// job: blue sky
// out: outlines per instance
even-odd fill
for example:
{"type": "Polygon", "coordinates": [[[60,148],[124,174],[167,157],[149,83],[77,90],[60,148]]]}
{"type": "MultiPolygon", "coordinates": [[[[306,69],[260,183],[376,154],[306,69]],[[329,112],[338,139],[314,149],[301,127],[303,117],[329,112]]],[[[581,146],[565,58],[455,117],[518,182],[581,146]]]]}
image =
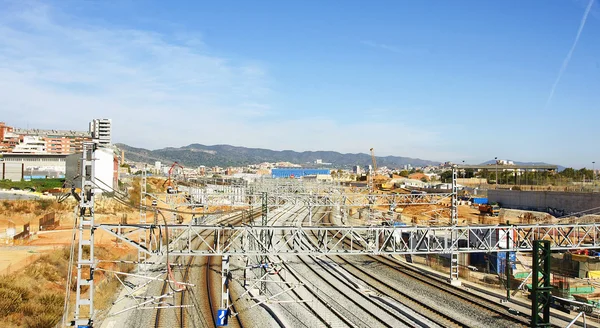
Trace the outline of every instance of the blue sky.
{"type": "Polygon", "coordinates": [[[85,130],[91,117],[113,118],[114,141],[152,149],[196,143],[299,150],[333,150],[343,152],[367,152],[373,146],[377,155],[398,155],[442,161],[477,163],[496,157],[521,161],[541,161],[576,167],[591,166],[591,161],[600,161],[598,148],[600,113],[600,3],[594,2],[575,48],[549,102],[550,93],[588,7],[589,0],[537,1],[250,1],[51,1],[37,2],[0,0],[0,118],[12,126],[85,130]]]}

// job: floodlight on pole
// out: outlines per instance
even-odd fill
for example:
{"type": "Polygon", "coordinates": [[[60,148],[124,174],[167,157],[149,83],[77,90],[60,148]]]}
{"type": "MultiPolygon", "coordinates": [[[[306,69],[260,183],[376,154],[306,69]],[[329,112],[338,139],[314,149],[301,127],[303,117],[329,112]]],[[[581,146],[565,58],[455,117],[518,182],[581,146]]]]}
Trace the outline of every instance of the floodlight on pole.
{"type": "Polygon", "coordinates": [[[495,157],[496,165],[496,174],[495,172],[496,178],[495,189],[497,189],[498,181],[498,157],[495,157]]]}

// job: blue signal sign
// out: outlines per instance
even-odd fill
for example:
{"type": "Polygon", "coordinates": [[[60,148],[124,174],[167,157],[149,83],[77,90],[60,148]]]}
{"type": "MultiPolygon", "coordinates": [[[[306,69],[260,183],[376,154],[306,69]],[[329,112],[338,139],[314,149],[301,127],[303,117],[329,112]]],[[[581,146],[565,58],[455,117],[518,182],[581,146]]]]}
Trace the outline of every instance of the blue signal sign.
{"type": "Polygon", "coordinates": [[[220,309],[218,310],[217,311],[217,326],[227,326],[228,324],[228,310],[226,309],[220,309]]]}

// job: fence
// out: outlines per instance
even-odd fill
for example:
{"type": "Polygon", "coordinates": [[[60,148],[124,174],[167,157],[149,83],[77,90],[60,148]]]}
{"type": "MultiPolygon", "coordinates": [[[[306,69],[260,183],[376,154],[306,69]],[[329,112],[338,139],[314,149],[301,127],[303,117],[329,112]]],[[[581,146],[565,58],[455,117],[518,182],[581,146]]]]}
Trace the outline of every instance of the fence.
{"type": "Polygon", "coordinates": [[[39,231],[52,230],[56,228],[59,224],[60,222],[61,221],[56,219],[56,215],[54,212],[46,214],[44,216],[39,219],[39,231]]]}

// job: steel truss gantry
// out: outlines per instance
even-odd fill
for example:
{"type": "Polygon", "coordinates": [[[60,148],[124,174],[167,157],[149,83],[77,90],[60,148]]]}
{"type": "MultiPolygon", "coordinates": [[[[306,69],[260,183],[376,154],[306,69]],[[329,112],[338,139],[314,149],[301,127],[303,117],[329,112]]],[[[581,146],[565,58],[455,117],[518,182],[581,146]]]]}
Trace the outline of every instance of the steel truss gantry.
{"type": "MultiPolygon", "coordinates": [[[[588,224],[531,225],[491,226],[438,226],[434,227],[352,226],[327,227],[289,226],[213,226],[167,225],[173,236],[178,235],[170,243],[170,254],[188,256],[279,255],[345,255],[440,254],[486,252],[532,251],[534,240],[548,240],[553,250],[565,250],[600,247],[600,224],[588,224]],[[208,248],[204,250],[191,249],[191,240],[195,235],[208,248]],[[216,241],[215,245],[206,241],[209,235],[216,241]],[[257,243],[259,247],[247,247],[252,243],[257,243]]],[[[100,224],[95,227],[104,230],[127,243],[151,254],[160,254],[164,252],[164,248],[144,249],[128,236],[130,231],[145,229],[157,234],[160,226],[150,225],[122,225],[100,224]]]]}
{"type": "Polygon", "coordinates": [[[255,189],[262,192],[266,192],[270,194],[302,193],[320,193],[333,192],[335,191],[340,192],[344,191],[344,187],[337,183],[313,182],[309,182],[291,179],[274,179],[268,178],[266,179],[259,179],[254,183],[255,189]]]}
{"type": "MultiPolygon", "coordinates": [[[[354,192],[346,192],[342,193],[334,192],[317,192],[271,193],[267,192],[268,195],[267,202],[269,206],[278,206],[287,203],[295,204],[302,201],[306,203],[310,200],[312,206],[326,206],[337,205],[346,207],[388,206],[393,205],[397,206],[420,205],[437,204],[452,197],[452,193],[405,194],[373,194],[354,192]]],[[[201,188],[185,187],[181,187],[181,190],[188,192],[195,202],[208,206],[254,206],[259,207],[263,205],[262,192],[254,192],[248,191],[243,187],[226,187],[220,190],[206,190],[201,188]]]]}

